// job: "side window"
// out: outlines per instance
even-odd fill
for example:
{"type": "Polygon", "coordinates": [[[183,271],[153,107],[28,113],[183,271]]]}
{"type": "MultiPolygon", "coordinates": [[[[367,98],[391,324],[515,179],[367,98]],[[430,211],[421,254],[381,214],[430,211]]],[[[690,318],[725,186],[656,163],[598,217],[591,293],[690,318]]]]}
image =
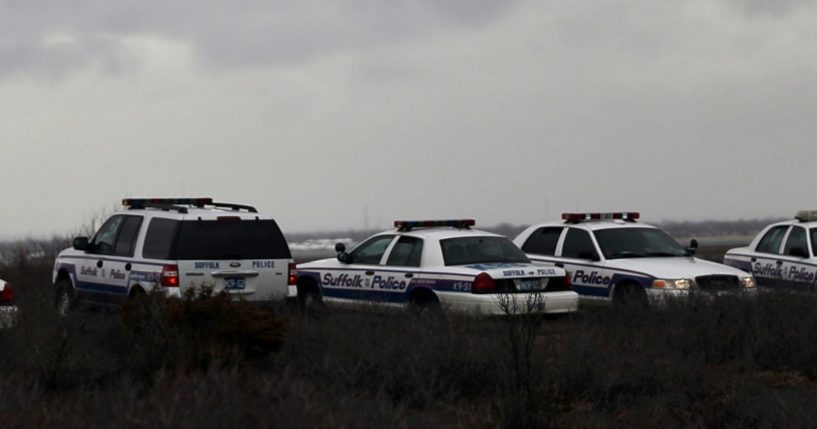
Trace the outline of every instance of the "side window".
{"type": "Polygon", "coordinates": [[[363,243],[353,250],[351,254],[352,258],[352,263],[374,265],[379,264],[385,251],[390,243],[393,239],[394,235],[374,237],[363,243]]]}
{"type": "Polygon", "coordinates": [[[171,219],[161,218],[153,218],[150,222],[145,237],[145,242],[143,248],[143,257],[151,259],[162,259],[164,260],[173,259],[173,245],[178,227],[179,221],[171,219]]]}
{"type": "Polygon", "coordinates": [[[807,244],[806,233],[804,228],[798,226],[794,226],[789,234],[784,247],[784,255],[802,256],[807,255],[808,251],[807,244]]]}
{"type": "Polygon", "coordinates": [[[589,233],[584,230],[573,228],[569,228],[565,239],[562,251],[562,257],[593,260],[598,259],[598,255],[596,251],[589,233]]]}
{"type": "Polygon", "coordinates": [[[784,236],[788,226],[783,225],[772,228],[764,235],[756,247],[756,252],[779,254],[780,245],[784,236]]]}
{"type": "Polygon", "coordinates": [[[114,253],[117,236],[120,228],[125,219],[125,215],[118,215],[110,218],[105,222],[92,239],[90,248],[92,253],[103,254],[112,254],[114,253]]]}
{"type": "Polygon", "coordinates": [[[134,247],[142,221],[142,216],[125,216],[125,220],[121,228],[116,242],[114,254],[117,256],[133,256],[134,247]]]}
{"type": "Polygon", "coordinates": [[[389,266],[396,266],[419,267],[421,262],[421,256],[423,245],[423,241],[417,237],[401,236],[392,249],[386,263],[389,266]]]}
{"type": "Polygon", "coordinates": [[[817,255],[817,228],[813,228],[811,229],[810,230],[810,236],[812,248],[812,255],[817,255]]]}
{"type": "Polygon", "coordinates": [[[522,246],[522,250],[527,253],[551,256],[555,255],[556,247],[560,236],[563,230],[563,227],[542,227],[533,232],[522,246]]]}

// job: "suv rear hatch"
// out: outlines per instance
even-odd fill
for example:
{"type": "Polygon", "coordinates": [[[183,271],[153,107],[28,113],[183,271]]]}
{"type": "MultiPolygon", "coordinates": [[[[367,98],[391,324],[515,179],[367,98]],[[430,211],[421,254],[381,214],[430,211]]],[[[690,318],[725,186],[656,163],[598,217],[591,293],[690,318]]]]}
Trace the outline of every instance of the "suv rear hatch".
{"type": "Polygon", "coordinates": [[[179,285],[183,295],[188,288],[211,287],[214,292],[224,292],[251,300],[277,300],[286,298],[292,261],[288,245],[276,222],[271,219],[260,219],[255,216],[225,215],[212,219],[182,220],[178,225],[172,259],[178,260],[179,285]]]}

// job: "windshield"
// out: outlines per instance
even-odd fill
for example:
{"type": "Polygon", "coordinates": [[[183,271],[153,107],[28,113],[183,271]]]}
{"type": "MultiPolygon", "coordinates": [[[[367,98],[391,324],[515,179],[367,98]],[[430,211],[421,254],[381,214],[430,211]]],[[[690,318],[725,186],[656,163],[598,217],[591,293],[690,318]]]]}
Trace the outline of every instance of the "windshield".
{"type": "Polygon", "coordinates": [[[653,228],[612,228],[595,231],[596,239],[606,259],[650,257],[667,257],[690,256],[689,252],[661,230],[653,228]]]}
{"type": "Polygon", "coordinates": [[[511,263],[519,262],[524,263],[529,262],[528,258],[519,248],[505,237],[465,237],[446,239],[440,241],[445,266],[485,263],[496,263],[500,262],[511,263]]]}

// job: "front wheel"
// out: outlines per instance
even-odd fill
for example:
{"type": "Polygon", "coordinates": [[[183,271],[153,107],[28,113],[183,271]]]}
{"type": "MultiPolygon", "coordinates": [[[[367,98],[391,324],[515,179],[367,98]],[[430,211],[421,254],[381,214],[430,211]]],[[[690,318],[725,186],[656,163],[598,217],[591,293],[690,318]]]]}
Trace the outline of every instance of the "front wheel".
{"type": "Polygon", "coordinates": [[[620,306],[633,308],[646,307],[648,303],[647,295],[643,287],[639,285],[628,283],[627,283],[617,286],[613,296],[614,303],[620,306]]]}
{"type": "Polygon", "coordinates": [[[69,280],[65,278],[58,280],[55,286],[56,291],[55,300],[55,305],[58,315],[62,317],[66,317],[70,311],[75,307],[75,295],[73,286],[69,280]]]}

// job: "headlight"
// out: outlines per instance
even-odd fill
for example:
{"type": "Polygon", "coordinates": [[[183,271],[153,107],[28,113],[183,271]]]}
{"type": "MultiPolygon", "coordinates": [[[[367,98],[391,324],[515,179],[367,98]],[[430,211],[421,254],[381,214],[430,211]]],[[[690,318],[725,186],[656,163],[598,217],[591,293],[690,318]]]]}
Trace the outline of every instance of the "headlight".
{"type": "Polygon", "coordinates": [[[745,277],[740,277],[740,283],[743,288],[752,288],[756,287],[755,279],[751,276],[743,276],[745,277]]]}
{"type": "Polygon", "coordinates": [[[692,283],[690,279],[655,279],[652,284],[652,288],[667,289],[689,289],[692,283]]]}

